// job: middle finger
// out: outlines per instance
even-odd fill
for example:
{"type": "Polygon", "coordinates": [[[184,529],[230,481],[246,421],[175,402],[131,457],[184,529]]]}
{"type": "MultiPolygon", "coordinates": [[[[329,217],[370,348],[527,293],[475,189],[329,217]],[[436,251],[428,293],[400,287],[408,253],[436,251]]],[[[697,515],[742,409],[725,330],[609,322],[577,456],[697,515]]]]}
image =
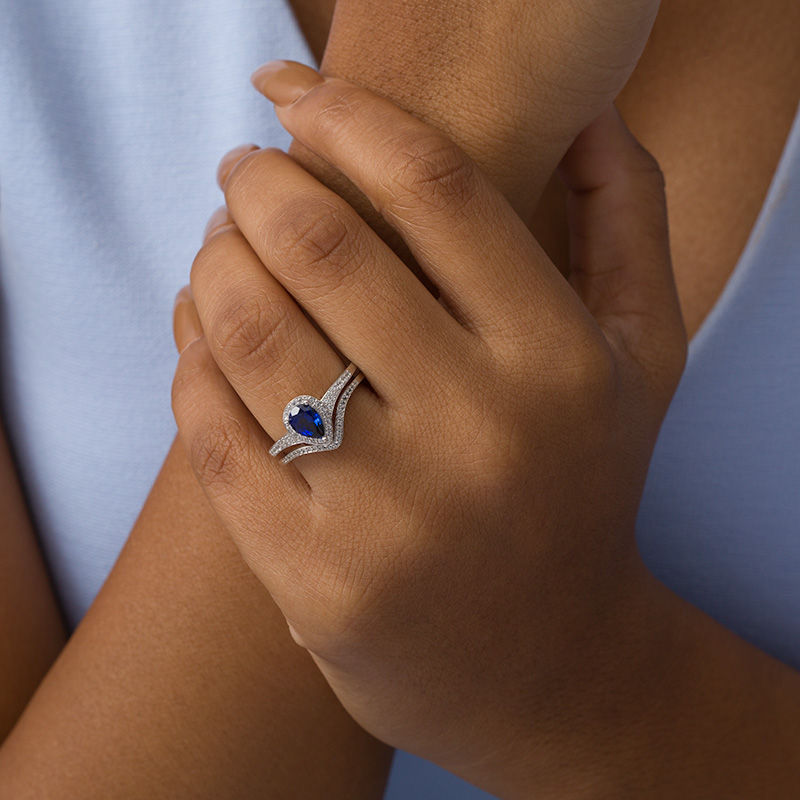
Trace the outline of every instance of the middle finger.
{"type": "Polygon", "coordinates": [[[306,310],[342,353],[361,367],[372,388],[387,402],[403,404],[428,389],[432,378],[468,361],[478,342],[440,304],[411,271],[347,203],[280,150],[269,148],[252,153],[237,163],[225,184],[226,201],[234,221],[268,270],[306,310]]]}

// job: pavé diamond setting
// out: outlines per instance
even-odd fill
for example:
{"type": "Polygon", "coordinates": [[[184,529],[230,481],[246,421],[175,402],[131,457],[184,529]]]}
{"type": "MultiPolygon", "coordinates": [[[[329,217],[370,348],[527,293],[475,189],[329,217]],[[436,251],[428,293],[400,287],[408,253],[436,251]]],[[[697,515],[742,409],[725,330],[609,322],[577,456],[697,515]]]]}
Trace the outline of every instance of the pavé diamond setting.
{"type": "Polygon", "coordinates": [[[342,443],[344,423],[344,414],[347,402],[355,389],[365,376],[352,361],[320,399],[307,395],[296,396],[286,406],[283,413],[283,421],[288,433],[274,443],[269,452],[274,456],[278,456],[288,448],[299,445],[282,456],[282,463],[287,463],[300,456],[311,453],[336,449],[342,443]]]}

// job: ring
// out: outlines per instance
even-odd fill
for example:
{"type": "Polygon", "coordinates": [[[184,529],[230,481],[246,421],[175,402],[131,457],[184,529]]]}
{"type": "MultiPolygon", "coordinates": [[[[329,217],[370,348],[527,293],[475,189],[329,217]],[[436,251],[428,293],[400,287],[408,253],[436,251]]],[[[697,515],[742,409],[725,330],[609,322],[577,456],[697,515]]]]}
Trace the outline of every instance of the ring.
{"type": "Polygon", "coordinates": [[[282,463],[287,463],[300,456],[310,453],[337,449],[342,442],[344,423],[344,414],[347,403],[354,390],[365,376],[352,361],[320,399],[307,395],[301,395],[294,398],[286,405],[283,414],[283,421],[288,433],[273,444],[269,451],[271,455],[277,456],[284,450],[295,445],[302,445],[283,456],[282,463]]]}

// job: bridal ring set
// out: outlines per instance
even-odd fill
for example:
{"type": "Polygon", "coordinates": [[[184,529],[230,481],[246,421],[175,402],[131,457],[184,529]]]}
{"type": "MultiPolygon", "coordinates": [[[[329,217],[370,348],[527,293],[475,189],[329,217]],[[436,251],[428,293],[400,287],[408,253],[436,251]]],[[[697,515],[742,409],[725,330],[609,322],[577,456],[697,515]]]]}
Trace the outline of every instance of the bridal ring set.
{"type": "Polygon", "coordinates": [[[283,421],[288,433],[273,444],[269,451],[271,455],[278,456],[288,448],[292,448],[282,458],[282,463],[287,463],[300,456],[311,453],[337,449],[341,443],[343,436],[345,408],[350,397],[364,376],[358,367],[351,362],[326,392],[320,400],[307,394],[294,397],[286,406],[283,413],[283,421]]]}

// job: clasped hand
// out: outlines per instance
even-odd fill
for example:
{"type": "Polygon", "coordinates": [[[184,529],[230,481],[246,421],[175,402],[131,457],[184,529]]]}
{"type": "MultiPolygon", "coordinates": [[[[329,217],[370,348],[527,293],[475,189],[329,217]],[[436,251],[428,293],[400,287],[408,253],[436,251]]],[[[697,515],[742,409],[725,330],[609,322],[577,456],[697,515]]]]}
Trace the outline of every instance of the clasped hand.
{"type": "Polygon", "coordinates": [[[650,653],[646,630],[654,584],[635,550],[634,520],[655,438],[683,367],[686,343],[669,261],[663,182],[658,168],[611,108],[578,137],[559,168],[569,191],[571,275],[566,281],[501,194],[462,151],[440,133],[375,94],[340,79],[324,79],[308,68],[279,62],[257,72],[256,81],[289,133],[349,178],[401,236],[438,298],[345,202],[278,149],[234,150],[220,168],[229,217],[215,218],[176,307],[176,334],[181,352],[173,386],[173,410],[198,480],[245,559],[281,608],[298,643],[307,648],[345,707],[360,724],[382,740],[429,758],[496,793],[513,796],[526,779],[565,752],[597,760],[597,737],[626,737],[626,687],[650,653]],[[299,394],[321,395],[351,360],[367,377],[349,401],[342,446],[284,464],[267,451],[285,432],[281,414],[288,400],[299,394]]]}

